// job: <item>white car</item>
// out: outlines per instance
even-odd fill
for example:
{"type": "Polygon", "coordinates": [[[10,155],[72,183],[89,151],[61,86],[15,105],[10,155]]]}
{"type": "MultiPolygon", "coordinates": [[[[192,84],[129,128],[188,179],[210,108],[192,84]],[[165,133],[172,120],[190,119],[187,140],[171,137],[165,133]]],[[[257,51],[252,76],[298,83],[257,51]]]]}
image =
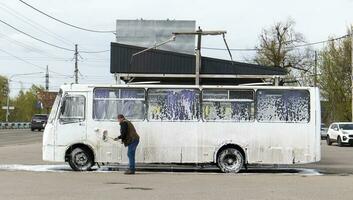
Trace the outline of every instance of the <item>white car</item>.
{"type": "Polygon", "coordinates": [[[338,146],[342,146],[346,144],[350,144],[353,145],[353,123],[351,122],[338,122],[336,123],[332,123],[329,128],[327,132],[327,135],[326,140],[328,145],[330,145],[334,142],[337,142],[338,146]]]}

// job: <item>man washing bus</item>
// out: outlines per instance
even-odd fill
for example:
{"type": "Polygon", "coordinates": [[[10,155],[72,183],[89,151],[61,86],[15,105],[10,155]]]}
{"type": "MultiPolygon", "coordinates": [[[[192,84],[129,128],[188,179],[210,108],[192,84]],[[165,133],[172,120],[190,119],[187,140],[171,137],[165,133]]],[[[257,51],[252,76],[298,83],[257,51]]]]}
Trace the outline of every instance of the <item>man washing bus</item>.
{"type": "Polygon", "coordinates": [[[117,115],[117,119],[120,125],[120,131],[121,135],[114,139],[117,140],[121,139],[123,144],[128,147],[128,151],[127,154],[129,161],[129,169],[124,173],[127,174],[135,174],[135,155],[136,149],[139,143],[139,136],[136,131],[134,125],[121,114],[117,115]]]}

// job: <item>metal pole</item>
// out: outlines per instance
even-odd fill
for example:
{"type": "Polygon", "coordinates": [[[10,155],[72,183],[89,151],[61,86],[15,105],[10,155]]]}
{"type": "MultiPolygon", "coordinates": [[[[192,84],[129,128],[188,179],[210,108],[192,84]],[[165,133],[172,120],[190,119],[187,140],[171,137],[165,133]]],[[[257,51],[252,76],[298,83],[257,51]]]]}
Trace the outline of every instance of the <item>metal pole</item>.
{"type": "MultiPolygon", "coordinates": [[[[120,74],[118,73],[114,73],[115,81],[117,85],[120,85],[122,83],[120,74]]],[[[117,43],[119,42],[118,33],[117,34],[118,28],[117,30],[118,25],[118,21],[116,21],[116,30],[115,35],[116,43],[117,43]]],[[[130,63],[131,65],[131,60],[130,63]]]]}
{"type": "Polygon", "coordinates": [[[49,73],[48,64],[46,67],[45,83],[45,88],[47,92],[49,89],[49,73]]]}
{"type": "Polygon", "coordinates": [[[200,78],[201,62],[201,43],[202,31],[199,26],[199,29],[195,32],[197,32],[197,47],[195,51],[196,62],[195,65],[195,85],[200,85],[200,78]]]}
{"type": "Polygon", "coordinates": [[[75,80],[75,84],[78,84],[78,46],[79,45],[75,44],[75,55],[74,53],[75,57],[75,67],[74,74],[75,80]]]}
{"type": "MultiPolygon", "coordinates": [[[[9,112],[9,100],[10,90],[8,90],[7,98],[7,102],[6,117],[6,122],[8,122],[9,112]]],[[[8,88],[10,88],[10,79],[6,80],[8,81],[8,88]]]]}
{"type": "Polygon", "coordinates": [[[352,109],[351,112],[352,116],[351,120],[353,121],[353,25],[351,25],[351,39],[350,37],[351,41],[351,71],[352,69],[351,76],[351,98],[352,104],[351,102],[352,106],[351,104],[352,109]]]}
{"type": "Polygon", "coordinates": [[[317,87],[317,51],[315,51],[314,66],[314,87],[317,87]]]}

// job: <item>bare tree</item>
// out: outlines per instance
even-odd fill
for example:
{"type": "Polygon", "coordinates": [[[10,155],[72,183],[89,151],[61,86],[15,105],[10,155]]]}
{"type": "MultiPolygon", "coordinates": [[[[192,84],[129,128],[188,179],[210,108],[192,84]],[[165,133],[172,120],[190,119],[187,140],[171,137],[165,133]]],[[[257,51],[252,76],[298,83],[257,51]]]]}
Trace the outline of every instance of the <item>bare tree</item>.
{"type": "Polygon", "coordinates": [[[308,73],[313,64],[312,53],[309,48],[298,48],[298,45],[305,43],[304,35],[294,30],[295,22],[291,19],[289,19],[285,22],[279,22],[268,28],[263,30],[261,34],[259,35],[260,43],[256,48],[258,49],[254,60],[257,64],[268,66],[272,66],[279,67],[286,69],[289,75],[300,80],[304,80],[303,76],[308,76],[308,73]]]}

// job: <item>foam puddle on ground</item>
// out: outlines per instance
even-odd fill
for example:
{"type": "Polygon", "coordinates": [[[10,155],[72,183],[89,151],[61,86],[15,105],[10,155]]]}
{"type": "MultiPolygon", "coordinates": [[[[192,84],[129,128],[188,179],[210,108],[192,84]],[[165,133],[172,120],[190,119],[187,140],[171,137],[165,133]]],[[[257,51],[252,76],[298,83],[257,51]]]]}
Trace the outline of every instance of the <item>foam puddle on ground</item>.
{"type": "Polygon", "coordinates": [[[302,169],[297,169],[299,170],[299,174],[301,175],[308,176],[317,176],[324,175],[318,171],[314,169],[310,169],[300,168],[302,169]]]}
{"type": "Polygon", "coordinates": [[[71,169],[69,166],[65,165],[29,165],[11,164],[5,165],[7,164],[3,165],[0,165],[0,171],[22,171],[41,172],[60,172],[71,171],[71,169]]]}
{"type": "MultiPolygon", "coordinates": [[[[72,169],[67,165],[33,165],[11,164],[0,164],[0,171],[18,171],[41,172],[72,172],[72,169]]],[[[272,172],[266,172],[266,169],[259,169],[254,172],[247,172],[245,171],[238,174],[240,175],[251,175],[260,174],[267,173],[265,174],[291,175],[314,176],[324,175],[314,169],[300,168],[287,168],[285,169],[270,169],[272,172]],[[288,172],[290,171],[296,171],[294,172],[288,172]]],[[[93,170],[87,173],[115,173],[115,172],[124,169],[120,167],[115,167],[115,168],[103,166],[104,167],[98,168],[96,167],[92,169],[93,170]]],[[[169,171],[169,172],[164,169],[160,169],[160,172],[166,173],[188,173],[185,167],[185,172],[181,168],[177,172],[169,171]]],[[[219,174],[215,173],[210,172],[210,173],[203,171],[197,172],[199,171],[193,171],[194,173],[211,174],[219,174]]],[[[148,169],[141,168],[141,171],[148,173],[148,169]]],[[[160,168],[154,168],[152,172],[158,172],[160,168]]]]}

